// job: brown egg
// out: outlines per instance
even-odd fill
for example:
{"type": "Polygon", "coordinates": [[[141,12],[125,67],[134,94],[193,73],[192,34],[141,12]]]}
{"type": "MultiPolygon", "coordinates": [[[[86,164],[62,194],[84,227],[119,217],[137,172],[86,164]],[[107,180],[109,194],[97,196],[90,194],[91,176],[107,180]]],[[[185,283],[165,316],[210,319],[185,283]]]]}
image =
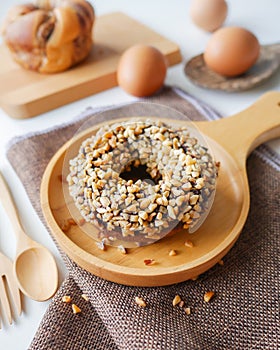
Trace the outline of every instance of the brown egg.
{"type": "Polygon", "coordinates": [[[260,50],[260,46],[258,41],[254,34],[244,28],[238,27],[226,27],[218,30],[213,34],[208,43],[204,55],[204,59],[207,66],[215,72],[225,76],[231,77],[239,75],[245,72],[254,65],[258,58],[260,50]]]}
{"type": "Polygon", "coordinates": [[[163,84],[165,79],[167,68],[167,62],[164,55],[159,50],[154,47],[146,45],[134,45],[124,52],[120,59],[117,70],[117,78],[119,86],[129,94],[139,97],[149,96],[156,92],[163,84]]]}
{"type": "Polygon", "coordinates": [[[190,7],[190,16],[193,22],[199,27],[207,31],[212,32],[221,27],[225,20],[228,12],[228,7],[226,1],[222,0],[192,0],[190,7]]]}

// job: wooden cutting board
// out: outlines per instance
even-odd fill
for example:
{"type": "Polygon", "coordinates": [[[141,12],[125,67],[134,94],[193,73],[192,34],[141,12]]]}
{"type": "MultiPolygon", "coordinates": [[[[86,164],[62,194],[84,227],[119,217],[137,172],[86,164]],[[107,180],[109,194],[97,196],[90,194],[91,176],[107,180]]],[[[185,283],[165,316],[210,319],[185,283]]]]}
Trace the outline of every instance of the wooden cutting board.
{"type": "Polygon", "coordinates": [[[87,60],[81,64],[65,72],[50,75],[33,72],[24,69],[14,62],[8,50],[5,46],[0,47],[0,107],[11,117],[20,119],[32,117],[77,100],[113,87],[117,85],[116,74],[116,70],[119,58],[126,49],[135,44],[140,43],[152,45],[158,48],[166,57],[170,65],[178,64],[181,60],[181,55],[178,45],[124,14],[117,12],[98,17],[94,29],[94,45],[91,53],[87,60]]]}

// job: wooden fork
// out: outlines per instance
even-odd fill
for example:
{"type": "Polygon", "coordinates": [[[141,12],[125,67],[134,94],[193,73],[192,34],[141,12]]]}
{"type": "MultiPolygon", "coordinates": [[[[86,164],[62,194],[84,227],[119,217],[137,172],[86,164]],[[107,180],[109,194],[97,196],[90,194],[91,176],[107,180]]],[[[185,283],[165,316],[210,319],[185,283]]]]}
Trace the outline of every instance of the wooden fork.
{"type": "MultiPolygon", "coordinates": [[[[0,252],[0,305],[2,310],[9,322],[9,324],[12,324],[12,314],[20,315],[22,310],[21,306],[21,302],[20,293],[17,283],[13,274],[13,265],[12,261],[0,252]],[[12,303],[16,312],[12,313],[12,303]]],[[[1,313],[0,316],[0,330],[1,328],[1,313]]],[[[3,320],[3,314],[2,316],[2,322],[3,320]]]]}

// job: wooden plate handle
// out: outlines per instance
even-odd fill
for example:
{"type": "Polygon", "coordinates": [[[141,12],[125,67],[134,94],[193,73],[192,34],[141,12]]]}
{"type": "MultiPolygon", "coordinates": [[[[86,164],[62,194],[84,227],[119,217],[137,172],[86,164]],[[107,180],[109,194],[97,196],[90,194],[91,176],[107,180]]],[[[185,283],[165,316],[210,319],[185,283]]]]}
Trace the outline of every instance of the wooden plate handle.
{"type": "Polygon", "coordinates": [[[280,137],[280,92],[267,92],[252,105],[243,111],[232,116],[211,122],[198,122],[196,124],[200,131],[217,141],[221,145],[241,164],[243,165],[251,151],[261,144],[274,138],[280,137]]]}

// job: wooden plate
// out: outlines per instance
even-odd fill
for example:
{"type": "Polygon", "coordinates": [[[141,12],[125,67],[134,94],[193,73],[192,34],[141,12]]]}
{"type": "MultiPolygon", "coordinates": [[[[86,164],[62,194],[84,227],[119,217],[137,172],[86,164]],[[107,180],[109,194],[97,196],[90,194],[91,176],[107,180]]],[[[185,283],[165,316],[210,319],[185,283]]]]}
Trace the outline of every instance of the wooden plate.
{"type": "MultiPolygon", "coordinates": [[[[47,222],[56,240],[62,249],[79,265],[90,272],[105,279],[127,285],[142,286],[156,286],[172,284],[193,278],[204,272],[218,262],[230,249],[238,237],[232,229],[238,224],[244,203],[244,194],[239,189],[246,186],[235,161],[229,156],[227,152],[212,140],[208,139],[209,144],[215,149],[214,155],[217,160],[224,159],[220,170],[215,200],[207,219],[195,233],[189,234],[183,230],[171,237],[165,238],[151,245],[138,248],[131,248],[126,255],[121,254],[115,247],[110,247],[105,251],[98,249],[95,240],[85,233],[85,227],[81,225],[72,225],[65,230],[65,224],[71,217],[78,223],[81,217],[68,192],[68,184],[62,178],[64,163],[76,155],[82,141],[97,131],[103,125],[101,124],[83,132],[65,144],[55,155],[50,162],[43,177],[41,191],[41,204],[47,222]],[[143,259],[155,259],[156,265],[146,266],[143,259]],[[186,240],[190,240],[194,243],[194,247],[188,247],[184,244],[186,240]],[[175,257],[168,254],[172,248],[178,253],[175,257]]],[[[186,125],[186,122],[171,120],[166,120],[167,123],[178,126],[186,125]]]]}
{"type": "Polygon", "coordinates": [[[228,91],[228,92],[249,90],[249,89],[260,84],[273,75],[278,69],[280,65],[280,43],[275,43],[277,44],[262,45],[260,49],[260,54],[257,62],[245,73],[236,77],[226,77],[212,71],[205,63],[203,54],[198,55],[189,60],[185,65],[184,70],[185,75],[195,84],[204,88],[228,91]]]}
{"type": "Polygon", "coordinates": [[[53,74],[41,74],[23,69],[13,61],[8,50],[5,46],[0,46],[0,55],[1,59],[0,72],[0,81],[5,83],[0,84],[0,107],[11,117],[20,119],[32,117],[50,110],[110,88],[117,86],[116,73],[117,65],[120,57],[125,50],[131,46],[138,43],[152,45],[159,49],[166,57],[170,66],[181,62],[181,55],[178,45],[157,33],[148,27],[122,13],[117,12],[104,15],[97,18],[94,28],[94,44],[91,52],[87,60],[73,68],[61,73],[53,74]]]}

